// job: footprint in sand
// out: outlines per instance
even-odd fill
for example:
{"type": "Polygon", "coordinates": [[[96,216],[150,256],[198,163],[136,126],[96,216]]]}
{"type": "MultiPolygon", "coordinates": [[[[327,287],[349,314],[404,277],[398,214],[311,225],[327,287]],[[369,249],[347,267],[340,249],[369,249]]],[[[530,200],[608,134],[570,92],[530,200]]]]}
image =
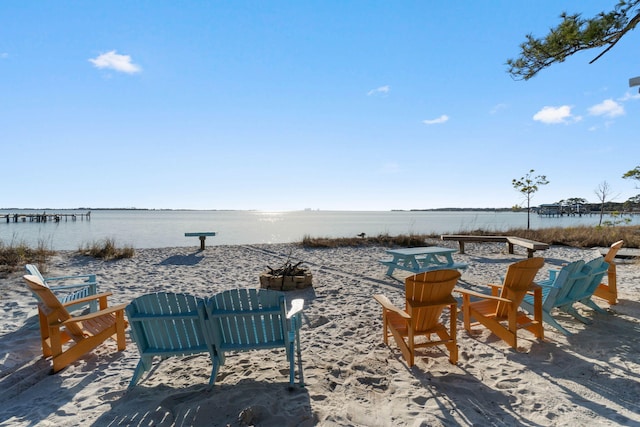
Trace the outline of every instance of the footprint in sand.
{"type": "Polygon", "coordinates": [[[497,389],[504,390],[517,388],[520,382],[520,379],[514,378],[510,379],[506,379],[499,381],[495,384],[495,388],[497,389]]]}
{"type": "Polygon", "coordinates": [[[356,379],[360,384],[371,387],[375,389],[383,391],[387,390],[389,386],[389,382],[387,378],[383,377],[360,377],[356,379]]]}

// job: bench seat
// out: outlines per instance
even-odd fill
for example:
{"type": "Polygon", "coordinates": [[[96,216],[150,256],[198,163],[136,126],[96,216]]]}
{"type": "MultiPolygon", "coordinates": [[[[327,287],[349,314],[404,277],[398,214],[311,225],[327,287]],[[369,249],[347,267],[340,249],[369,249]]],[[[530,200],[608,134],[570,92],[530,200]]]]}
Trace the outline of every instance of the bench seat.
{"type": "Polygon", "coordinates": [[[514,253],[514,246],[519,246],[527,249],[527,254],[530,259],[536,250],[545,250],[549,248],[548,244],[514,236],[479,235],[441,235],[441,240],[458,241],[459,245],[459,253],[464,254],[464,246],[465,242],[503,242],[507,243],[509,255],[514,253]]]}
{"type": "Polygon", "coordinates": [[[458,241],[459,245],[459,253],[464,255],[465,251],[465,242],[507,242],[507,236],[483,235],[442,235],[440,239],[444,241],[449,240],[453,240],[458,241]]]}
{"type": "Polygon", "coordinates": [[[527,252],[528,258],[531,258],[536,250],[545,250],[549,248],[549,244],[541,242],[534,241],[529,239],[519,238],[521,237],[508,236],[507,241],[509,248],[509,253],[512,254],[514,253],[513,249],[514,245],[520,246],[526,248],[527,252]]]}

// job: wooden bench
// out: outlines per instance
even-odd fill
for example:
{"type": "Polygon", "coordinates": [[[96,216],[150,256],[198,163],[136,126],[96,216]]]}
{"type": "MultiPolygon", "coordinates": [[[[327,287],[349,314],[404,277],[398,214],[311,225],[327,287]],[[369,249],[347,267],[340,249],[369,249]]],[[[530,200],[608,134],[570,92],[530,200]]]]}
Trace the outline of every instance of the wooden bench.
{"type": "Polygon", "coordinates": [[[536,250],[545,250],[549,248],[548,243],[539,242],[514,236],[476,235],[442,235],[440,240],[454,240],[459,242],[459,253],[464,254],[464,242],[506,242],[508,247],[508,254],[514,254],[514,246],[518,246],[526,248],[528,258],[531,258],[536,250]]]}
{"type": "Polygon", "coordinates": [[[458,241],[459,245],[459,253],[464,255],[465,245],[464,247],[465,242],[507,242],[507,236],[500,236],[490,235],[486,236],[474,235],[442,235],[440,239],[444,241],[449,240],[453,240],[458,241]]]}
{"type": "Polygon", "coordinates": [[[205,241],[207,236],[215,236],[217,232],[186,232],[188,233],[184,233],[185,237],[199,237],[200,241],[200,250],[204,250],[205,248],[205,241]]]}
{"type": "Polygon", "coordinates": [[[527,249],[527,254],[528,258],[532,258],[535,251],[538,250],[545,250],[549,248],[549,246],[547,243],[539,242],[531,240],[513,236],[509,236],[507,239],[508,249],[509,254],[514,254],[514,246],[519,246],[523,247],[527,249]]]}

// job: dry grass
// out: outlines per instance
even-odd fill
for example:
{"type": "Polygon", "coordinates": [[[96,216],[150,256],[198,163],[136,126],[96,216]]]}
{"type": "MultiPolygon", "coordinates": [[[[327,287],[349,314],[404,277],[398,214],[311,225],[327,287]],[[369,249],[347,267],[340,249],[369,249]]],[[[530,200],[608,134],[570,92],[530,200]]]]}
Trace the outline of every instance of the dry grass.
{"type": "MultiPolygon", "coordinates": [[[[35,248],[30,247],[24,242],[6,244],[0,240],[0,277],[5,277],[9,274],[23,268],[27,264],[35,264],[43,274],[48,270],[48,263],[51,256],[55,255],[55,251],[51,250],[45,241],[40,241],[35,248]]],[[[106,239],[99,242],[95,242],[79,249],[79,254],[101,258],[106,260],[115,259],[132,258],[135,254],[134,247],[126,246],[118,248],[114,239],[106,239]]]]}
{"type": "Polygon", "coordinates": [[[624,247],[629,248],[640,248],[640,226],[622,226],[596,227],[578,226],[580,227],[554,228],[548,228],[536,230],[510,230],[504,234],[517,236],[556,245],[563,245],[582,248],[601,247],[606,247],[619,240],[624,240],[624,247]]]}
{"type": "Polygon", "coordinates": [[[55,254],[47,245],[44,241],[40,241],[35,248],[31,248],[23,242],[6,244],[0,241],[0,277],[4,277],[9,273],[16,271],[21,268],[26,264],[36,264],[42,273],[47,270],[47,264],[50,257],[55,254]]]}
{"type": "Polygon", "coordinates": [[[372,237],[348,237],[340,238],[318,237],[313,237],[305,235],[301,243],[303,247],[312,248],[356,247],[371,246],[386,246],[390,247],[395,246],[411,247],[424,245],[425,239],[432,236],[422,235],[416,235],[412,234],[408,235],[391,236],[387,234],[382,234],[372,237]]]}
{"type": "MultiPolygon", "coordinates": [[[[504,232],[489,231],[480,229],[461,233],[442,233],[446,234],[493,235],[516,236],[547,243],[554,245],[563,245],[582,248],[601,247],[606,247],[619,240],[625,240],[624,248],[640,248],[640,226],[621,226],[599,227],[578,226],[580,227],[554,228],[548,228],[535,230],[519,229],[511,229],[504,232]]],[[[426,239],[440,238],[440,234],[417,234],[393,236],[382,234],[377,236],[367,237],[333,238],[304,236],[301,245],[308,248],[359,247],[377,245],[392,247],[411,247],[424,245],[426,239]]]]}
{"type": "Polygon", "coordinates": [[[78,252],[83,255],[85,255],[106,260],[132,258],[135,254],[135,248],[126,245],[121,248],[118,248],[114,238],[108,238],[100,241],[95,241],[79,248],[78,252]]]}

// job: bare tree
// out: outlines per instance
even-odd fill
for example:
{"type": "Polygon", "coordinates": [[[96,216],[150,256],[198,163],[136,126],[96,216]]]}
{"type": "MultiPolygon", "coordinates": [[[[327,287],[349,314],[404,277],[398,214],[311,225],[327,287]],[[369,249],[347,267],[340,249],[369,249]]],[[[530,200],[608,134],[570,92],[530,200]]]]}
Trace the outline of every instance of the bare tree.
{"type": "Polygon", "coordinates": [[[594,192],[598,198],[598,200],[600,203],[601,207],[600,211],[599,226],[603,225],[602,224],[604,212],[605,204],[607,201],[611,201],[609,197],[611,194],[612,190],[610,186],[607,181],[603,181],[603,182],[599,184],[597,189],[594,190],[594,192]]]}

